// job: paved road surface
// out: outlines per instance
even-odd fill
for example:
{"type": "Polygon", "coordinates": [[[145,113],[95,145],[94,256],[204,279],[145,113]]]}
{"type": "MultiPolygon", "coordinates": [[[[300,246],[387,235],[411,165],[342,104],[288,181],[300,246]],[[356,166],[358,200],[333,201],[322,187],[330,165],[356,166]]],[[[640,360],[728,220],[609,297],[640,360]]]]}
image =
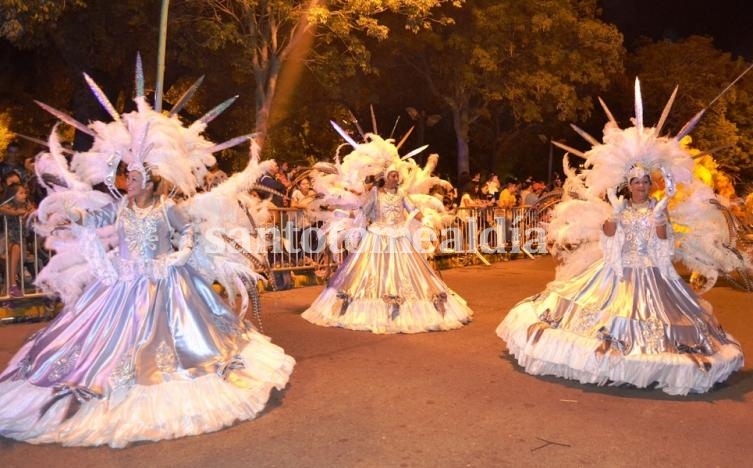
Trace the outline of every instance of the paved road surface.
{"type": "MultiPolygon", "coordinates": [[[[313,326],[298,316],[321,290],[320,286],[263,295],[265,332],[299,361],[286,392],[274,395],[270,407],[254,421],[245,422],[216,433],[156,443],[138,443],[120,451],[108,448],[66,448],[55,445],[35,446],[0,438],[0,467],[32,466],[106,467],[460,467],[551,466],[751,466],[753,458],[753,373],[750,362],[727,382],[707,394],[673,398],[659,391],[589,386],[554,378],[527,376],[504,352],[504,343],[493,334],[497,324],[517,301],[542,289],[554,274],[551,259],[545,257],[442,271],[446,282],[468,300],[475,312],[474,323],[460,330],[412,335],[382,335],[313,326]]],[[[720,320],[741,342],[748,361],[753,361],[753,296],[720,285],[705,296],[714,304],[720,320]]],[[[0,326],[0,366],[4,366],[21,342],[41,324],[0,326]]]]}

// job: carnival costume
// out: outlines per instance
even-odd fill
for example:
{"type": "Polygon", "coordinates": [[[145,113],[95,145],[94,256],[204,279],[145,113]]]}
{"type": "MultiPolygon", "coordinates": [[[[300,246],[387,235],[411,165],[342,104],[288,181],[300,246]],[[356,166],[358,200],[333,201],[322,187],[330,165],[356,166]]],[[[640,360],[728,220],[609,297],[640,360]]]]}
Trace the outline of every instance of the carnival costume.
{"type": "Polygon", "coordinates": [[[55,320],[31,337],[12,359],[0,378],[0,435],[32,443],[58,442],[67,445],[108,445],[120,448],[134,441],[167,439],[219,430],[240,420],[253,419],[265,406],[272,390],[285,388],[295,361],[235,313],[211,287],[215,280],[224,286],[230,299],[240,293],[244,311],[258,278],[253,268],[254,248],[224,235],[207,236],[207,228],[252,227],[251,206],[240,196],[261,171],[255,156],[245,170],[207,193],[196,194],[207,168],[215,162],[212,152],[249,138],[235,139],[227,144],[214,145],[199,134],[229,101],[189,127],[183,127],[173,111],[168,115],[150,109],[143,96],[143,84],[137,89],[137,110],[120,116],[88,77],[92,89],[113,118],[113,123],[94,122],[87,126],[56,110],[54,114],[95,138],[91,151],[73,154],[70,171],[54,131],[49,140],[51,151],[38,161],[37,174],[50,191],[40,206],[36,227],[56,253],[37,279],[38,286],[63,298],[63,309],[55,320]],[[179,204],[164,196],[143,209],[123,198],[90,189],[103,181],[110,188],[119,162],[146,178],[158,175],[183,195],[179,204]]]}
{"type": "Polygon", "coordinates": [[[341,215],[344,209],[358,210],[358,217],[332,216],[324,225],[331,242],[353,242],[348,255],[325,289],[302,315],[304,319],[318,325],[369,331],[376,333],[411,333],[455,329],[470,321],[472,312],[463,299],[447,287],[412,242],[420,237],[409,226],[413,223],[421,226],[414,218],[419,209],[423,214],[423,229],[443,224],[443,207],[440,201],[426,194],[432,185],[446,183],[430,175],[437,162],[437,155],[430,155],[428,165],[421,170],[408,154],[401,160],[394,144],[375,135],[367,135],[368,142],[360,144],[351,142],[355,149],[333,168],[313,174],[314,188],[325,195],[320,202],[337,208],[341,215]],[[380,176],[399,171],[403,184],[393,193],[375,188],[365,192],[363,182],[367,176],[380,176]],[[363,233],[360,241],[351,237],[354,232],[363,233]]]}
{"type": "Polygon", "coordinates": [[[660,388],[666,393],[678,395],[705,392],[743,366],[743,355],[737,342],[718,324],[709,303],[697,296],[673,269],[672,258],[715,278],[716,272],[749,267],[748,260],[725,247],[726,226],[723,216],[711,201],[715,200],[712,190],[692,177],[693,159],[679,142],[697,122],[696,118],[674,138],[659,136],[672,100],[668,104],[656,128],[643,128],[640,89],[636,80],[636,115],[633,128],[620,129],[606,108],[610,121],[605,128],[603,144],[576,127],[595,147],[581,156],[587,159],[582,172],[569,171],[564,191],[569,194],[555,209],[548,236],[555,252],[563,261],[555,280],[542,292],[515,305],[496,330],[528,374],[553,375],[588,383],[660,388]],[[618,200],[614,194],[616,186],[651,175],[664,180],[664,199],[639,205],[618,200]],[[608,217],[616,224],[616,234],[608,237],[600,227],[608,217]],[[667,238],[659,239],[655,226],[667,223],[667,238]],[[667,222],[664,208],[668,204],[671,223],[667,222]],[[682,226],[673,234],[671,224],[682,226]],[[603,201],[606,193],[611,203],[603,201]]]}

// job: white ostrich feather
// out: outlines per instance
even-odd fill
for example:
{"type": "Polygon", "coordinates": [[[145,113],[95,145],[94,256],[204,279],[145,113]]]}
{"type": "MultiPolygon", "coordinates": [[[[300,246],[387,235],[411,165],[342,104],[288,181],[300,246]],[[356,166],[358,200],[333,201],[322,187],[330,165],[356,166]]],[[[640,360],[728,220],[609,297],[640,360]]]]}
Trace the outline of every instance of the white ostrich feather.
{"type": "MultiPolygon", "coordinates": [[[[116,169],[121,162],[131,169],[152,171],[172,185],[184,197],[178,202],[195,224],[196,246],[190,260],[208,282],[219,281],[228,291],[231,302],[240,293],[244,309],[249,303],[244,283],[254,283],[260,278],[246,254],[262,251],[263,240],[241,234],[255,231],[254,216],[266,213],[247,193],[266,165],[258,162],[258,146],[252,143],[252,157],[246,168],[209,192],[197,194],[211,165],[216,163],[212,151],[218,147],[202,135],[207,123],[202,120],[187,127],[176,116],[154,111],[142,95],[135,99],[136,110],[122,115],[114,115],[112,122],[95,121],[88,126],[94,138],[90,149],[73,154],[70,167],[63,156],[55,129],[50,136],[50,153],[41,155],[36,166],[37,176],[48,189],[48,196],[40,203],[35,222],[35,229],[46,237],[46,246],[55,252],[35,282],[45,291],[60,296],[66,305],[73,303],[94,279],[112,280],[109,260],[117,243],[117,235],[112,225],[98,229],[77,227],[70,224],[83,216],[84,222],[114,200],[117,194],[112,187],[116,169]],[[239,252],[222,241],[217,245],[211,243],[210,228],[230,233],[232,238],[251,241],[241,243],[249,251],[239,252]],[[113,190],[112,194],[92,190],[92,186],[103,182],[113,190]]],[[[244,139],[238,138],[223,146],[228,146],[244,139]]],[[[211,118],[222,111],[214,109],[211,118]]]]}
{"type": "Polygon", "coordinates": [[[659,135],[660,128],[646,127],[642,117],[643,106],[637,81],[634,126],[624,129],[618,127],[611,116],[604,128],[603,143],[595,145],[583,155],[586,159],[581,171],[571,168],[566,156],[564,162],[564,170],[567,176],[564,186],[563,202],[556,207],[549,225],[548,240],[563,262],[558,271],[558,276],[580,272],[587,264],[586,260],[592,258],[601,230],[601,225],[610,212],[610,206],[603,198],[610,188],[617,189],[628,182],[627,175],[632,167],[639,165],[656,176],[667,177],[680,188],[680,195],[670,200],[669,218],[678,228],[674,235],[676,247],[675,258],[690,268],[715,279],[717,271],[726,272],[749,268],[750,260],[731,249],[727,225],[723,216],[711,201],[717,198],[711,189],[693,177],[694,160],[677,138],[659,135]],[[572,254],[574,248],[589,250],[584,254],[572,254]]]}

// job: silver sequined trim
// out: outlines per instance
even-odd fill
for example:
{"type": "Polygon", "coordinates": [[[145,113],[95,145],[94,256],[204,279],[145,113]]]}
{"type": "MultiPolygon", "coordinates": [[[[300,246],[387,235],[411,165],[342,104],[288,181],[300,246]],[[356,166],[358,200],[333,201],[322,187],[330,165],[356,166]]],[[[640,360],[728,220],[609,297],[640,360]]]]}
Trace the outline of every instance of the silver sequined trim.
{"type": "Polygon", "coordinates": [[[135,381],[135,371],[132,353],[127,353],[120,358],[110,377],[110,382],[113,388],[124,387],[130,387],[135,381]]]}
{"type": "Polygon", "coordinates": [[[160,371],[169,373],[175,371],[177,367],[177,359],[171,347],[163,340],[158,347],[155,358],[155,362],[157,367],[160,371]]]}
{"type": "Polygon", "coordinates": [[[51,381],[56,381],[68,375],[75,366],[80,356],[81,350],[81,344],[76,344],[65,356],[61,357],[54,362],[52,369],[48,376],[51,381]]]}

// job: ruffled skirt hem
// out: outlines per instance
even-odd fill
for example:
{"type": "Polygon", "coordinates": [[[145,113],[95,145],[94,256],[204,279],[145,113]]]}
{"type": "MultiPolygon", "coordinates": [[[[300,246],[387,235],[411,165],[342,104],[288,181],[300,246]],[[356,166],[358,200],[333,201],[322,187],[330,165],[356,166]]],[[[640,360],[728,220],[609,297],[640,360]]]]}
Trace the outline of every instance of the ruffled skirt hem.
{"type": "Polygon", "coordinates": [[[713,355],[701,355],[708,368],[693,359],[693,355],[668,352],[624,355],[616,350],[609,350],[603,353],[598,350],[603,344],[603,340],[576,334],[567,330],[548,328],[540,335],[535,343],[529,341],[529,327],[540,322],[532,302],[523,302],[511,310],[496,330],[497,335],[506,342],[509,352],[517,358],[517,362],[531,375],[552,375],[585,383],[601,385],[618,385],[629,384],[639,388],[654,386],[671,395],[682,395],[707,392],[715,383],[726,380],[730,374],[743,366],[743,354],[736,344],[723,344],[713,355]]]}
{"type": "Polygon", "coordinates": [[[255,418],[264,408],[273,388],[284,389],[295,364],[294,359],[284,353],[283,349],[270,342],[269,338],[254,331],[249,331],[249,344],[240,352],[246,367],[230,371],[225,378],[213,373],[193,379],[175,380],[152,385],[135,385],[117,388],[105,398],[86,401],[70,419],[63,418],[73,397],[69,396],[56,402],[45,411],[45,405],[54,398],[52,389],[36,386],[24,380],[0,382],[0,435],[31,443],[60,443],[67,446],[87,446],[108,445],[114,448],[122,448],[131,442],[169,439],[217,431],[236,422],[255,418]]]}
{"type": "Polygon", "coordinates": [[[381,299],[353,299],[342,314],[343,303],[334,289],[328,287],[302,315],[304,319],[319,326],[338,327],[381,334],[408,333],[418,333],[430,331],[444,331],[460,328],[471,320],[472,312],[463,299],[458,296],[452,291],[448,291],[446,299],[442,305],[436,305],[432,301],[424,299],[413,300],[409,299],[400,304],[398,309],[381,299]]]}

